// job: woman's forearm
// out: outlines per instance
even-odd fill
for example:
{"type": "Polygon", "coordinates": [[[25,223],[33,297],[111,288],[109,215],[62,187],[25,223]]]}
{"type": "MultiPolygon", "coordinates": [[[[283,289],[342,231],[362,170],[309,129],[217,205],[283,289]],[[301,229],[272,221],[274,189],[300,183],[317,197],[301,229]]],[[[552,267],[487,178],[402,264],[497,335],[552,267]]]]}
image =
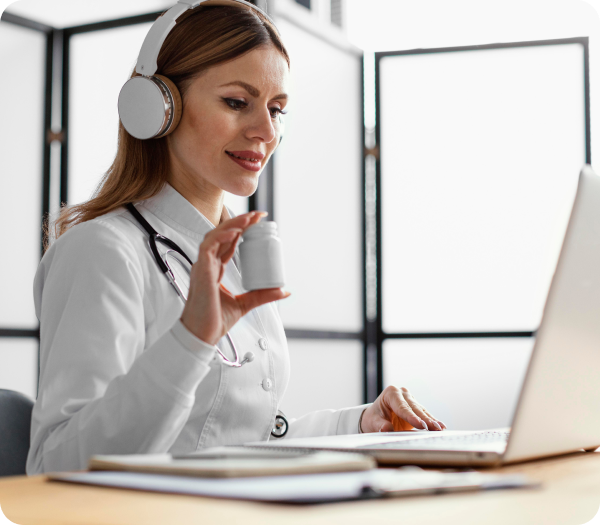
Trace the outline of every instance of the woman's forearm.
{"type": "Polygon", "coordinates": [[[168,331],[137,359],[126,374],[114,378],[108,385],[103,395],[95,399],[67,399],[53,394],[52,383],[40,395],[40,402],[36,407],[45,407],[34,411],[32,425],[33,437],[28,466],[28,474],[52,471],[84,469],[93,454],[159,453],[168,451],[186,422],[195,400],[194,394],[199,384],[208,372],[212,353],[194,353],[182,346],[172,331],[168,331]]]}

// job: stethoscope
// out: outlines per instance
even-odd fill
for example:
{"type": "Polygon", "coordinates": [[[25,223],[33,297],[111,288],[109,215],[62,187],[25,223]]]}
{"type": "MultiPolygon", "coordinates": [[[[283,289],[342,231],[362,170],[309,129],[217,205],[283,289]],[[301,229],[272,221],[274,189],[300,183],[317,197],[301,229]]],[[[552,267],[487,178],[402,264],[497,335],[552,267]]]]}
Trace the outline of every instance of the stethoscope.
{"type": "MultiPolygon", "coordinates": [[[[157,264],[175,290],[178,295],[185,304],[187,300],[187,294],[177,280],[176,273],[169,264],[168,259],[169,256],[178,262],[178,266],[183,268],[189,277],[191,276],[191,267],[193,263],[184,251],[173,241],[159,234],[146,220],[139,212],[132,203],[124,205],[149,235],[149,247],[157,264]],[[157,243],[161,243],[169,248],[162,256],[158,249],[157,243]],[[185,265],[176,257],[172,255],[173,253],[177,254],[181,257],[189,264],[189,268],[185,265]]],[[[246,353],[241,361],[238,352],[228,331],[226,337],[233,352],[234,359],[230,360],[219,348],[215,346],[223,364],[231,367],[238,368],[245,364],[254,360],[254,354],[251,352],[246,353]]],[[[270,434],[274,437],[282,437],[287,433],[288,427],[287,418],[280,412],[275,419],[275,425],[270,434]]]]}

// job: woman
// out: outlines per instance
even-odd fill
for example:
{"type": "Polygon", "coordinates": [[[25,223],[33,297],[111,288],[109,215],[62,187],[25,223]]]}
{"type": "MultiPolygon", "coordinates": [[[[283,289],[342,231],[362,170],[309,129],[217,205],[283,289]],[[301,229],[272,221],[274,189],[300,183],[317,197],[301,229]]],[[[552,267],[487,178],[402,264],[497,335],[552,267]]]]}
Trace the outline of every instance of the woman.
{"type": "MultiPolygon", "coordinates": [[[[120,123],[118,153],[95,197],[86,203],[63,210],[55,225],[57,239],[43,257],[34,284],[36,310],[41,326],[41,371],[39,392],[32,419],[32,439],[27,468],[28,473],[85,468],[90,455],[169,452],[185,453],[209,446],[269,440],[289,376],[287,344],[275,302],[290,295],[279,288],[243,293],[235,246],[243,232],[266,214],[254,212],[232,218],[223,203],[224,191],[247,197],[256,190],[259,175],[280,141],[280,115],[285,111],[290,60],[275,28],[261,11],[232,1],[225,5],[203,5],[182,14],[160,48],[156,71],[173,82],[181,94],[183,109],[178,125],[161,138],[149,140],[134,139],[120,123]],[[137,211],[157,232],[176,242],[193,261],[186,305],[159,270],[148,246],[148,235],[135,216],[137,211]],[[247,362],[240,368],[225,367],[214,346],[228,353],[227,332],[247,362]],[[135,202],[132,212],[124,206],[135,202]]],[[[413,399],[407,390],[388,387],[372,405],[314,412],[291,422],[286,437],[373,432],[419,428],[435,430],[446,428],[413,399]]]]}

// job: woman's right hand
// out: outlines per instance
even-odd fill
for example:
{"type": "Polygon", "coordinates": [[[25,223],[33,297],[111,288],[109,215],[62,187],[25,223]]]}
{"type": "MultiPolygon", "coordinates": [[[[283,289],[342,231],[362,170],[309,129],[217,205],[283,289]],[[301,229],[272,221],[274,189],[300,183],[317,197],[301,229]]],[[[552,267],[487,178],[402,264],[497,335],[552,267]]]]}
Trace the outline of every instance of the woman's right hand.
{"type": "Polygon", "coordinates": [[[268,214],[264,212],[250,212],[225,221],[206,234],[200,246],[198,260],[192,267],[188,298],[183,311],[181,321],[190,332],[206,343],[214,345],[230,330],[237,321],[252,309],[263,304],[288,297],[290,293],[278,288],[255,290],[234,297],[221,283],[227,263],[234,255],[236,245],[244,231],[268,214]]]}

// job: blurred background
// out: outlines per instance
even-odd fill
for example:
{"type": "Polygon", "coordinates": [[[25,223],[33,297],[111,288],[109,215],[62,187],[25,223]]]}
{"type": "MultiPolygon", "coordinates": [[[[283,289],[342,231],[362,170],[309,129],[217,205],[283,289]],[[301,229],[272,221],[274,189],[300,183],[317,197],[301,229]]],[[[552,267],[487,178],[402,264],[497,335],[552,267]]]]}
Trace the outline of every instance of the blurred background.
{"type": "MultiPolygon", "coordinates": [[[[339,408],[372,401],[386,385],[408,386],[418,400],[453,430],[509,426],[529,359],[582,165],[600,154],[590,134],[591,122],[598,122],[599,66],[588,58],[600,56],[600,20],[592,2],[577,0],[466,1],[462,0],[256,0],[274,19],[292,59],[290,101],[284,140],[262,176],[258,192],[248,200],[228,195],[226,203],[237,212],[265,208],[280,227],[291,297],[280,304],[291,355],[292,376],[281,409],[292,417],[320,408],[339,408]]],[[[118,92],[135,65],[140,46],[152,22],[174,0],[23,0],[9,4],[0,21],[0,63],[4,80],[0,85],[5,125],[0,131],[0,213],[3,253],[0,264],[0,386],[36,397],[38,370],[38,324],[33,307],[32,281],[43,250],[42,218],[55,215],[61,204],[88,200],[116,154],[118,92]]]]}

